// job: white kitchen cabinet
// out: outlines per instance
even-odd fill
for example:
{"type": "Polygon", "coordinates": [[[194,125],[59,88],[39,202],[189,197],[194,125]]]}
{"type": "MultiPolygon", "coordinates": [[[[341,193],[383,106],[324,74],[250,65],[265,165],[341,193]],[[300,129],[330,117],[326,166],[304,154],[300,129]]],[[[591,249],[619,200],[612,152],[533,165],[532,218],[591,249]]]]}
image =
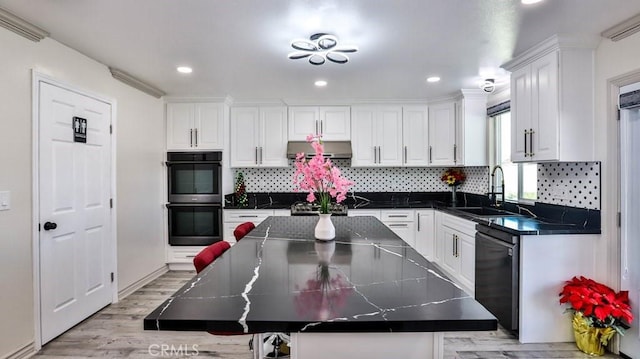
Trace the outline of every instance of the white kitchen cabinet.
{"type": "Polygon", "coordinates": [[[352,167],[397,167],[402,166],[403,159],[402,142],[402,106],[354,106],[352,109],[352,143],[353,155],[351,161],[352,167]]]}
{"type": "Polygon", "coordinates": [[[381,216],[381,220],[384,224],[413,248],[415,248],[415,211],[411,209],[403,210],[405,209],[389,209],[380,211],[381,216]]]}
{"type": "Polygon", "coordinates": [[[427,106],[414,105],[416,106],[403,106],[403,122],[402,126],[403,140],[403,165],[408,167],[413,166],[423,167],[429,165],[429,133],[428,110],[427,106]]]}
{"type": "Polygon", "coordinates": [[[451,166],[456,165],[457,155],[456,132],[456,108],[454,100],[448,102],[429,105],[429,113],[428,117],[429,129],[429,146],[428,163],[432,166],[451,166]]]}
{"type": "Polygon", "coordinates": [[[475,222],[444,213],[441,213],[441,217],[436,230],[438,245],[441,249],[441,259],[437,263],[446,271],[470,294],[474,295],[475,273],[475,222]]]}
{"type": "Polygon", "coordinates": [[[251,222],[256,226],[270,216],[286,216],[290,215],[290,210],[250,209],[223,209],[223,239],[232,244],[236,242],[233,232],[238,225],[247,222],[251,222]]]}
{"type": "Polygon", "coordinates": [[[288,110],[289,115],[288,136],[288,141],[305,141],[308,134],[321,134],[324,141],[347,141],[351,139],[351,111],[349,106],[290,106],[288,110]]]}
{"type": "Polygon", "coordinates": [[[287,115],[286,108],[281,106],[273,106],[271,107],[235,107],[231,109],[231,167],[249,168],[254,167],[288,167],[288,162],[286,155],[287,133],[287,115]]]}
{"type": "Polygon", "coordinates": [[[416,226],[415,227],[415,249],[429,261],[435,261],[435,231],[434,227],[435,223],[434,209],[421,209],[415,211],[416,226]]]}
{"type": "Polygon", "coordinates": [[[488,166],[488,130],[487,107],[487,93],[479,89],[463,89],[461,92],[461,97],[455,102],[456,106],[455,115],[456,113],[456,148],[454,160],[454,165],[475,166],[488,166]]]}
{"type": "Polygon", "coordinates": [[[380,220],[381,218],[381,214],[380,210],[376,209],[350,209],[347,214],[349,217],[368,216],[372,216],[380,220]]]}
{"type": "Polygon", "coordinates": [[[225,105],[221,103],[166,103],[166,141],[168,150],[222,150],[224,146],[224,115],[225,105]]]}
{"type": "Polygon", "coordinates": [[[511,161],[518,162],[566,161],[568,162],[589,161],[595,160],[594,147],[594,50],[597,45],[597,40],[589,41],[571,39],[566,37],[554,36],[502,66],[511,72],[511,106],[512,136],[511,161]]]}

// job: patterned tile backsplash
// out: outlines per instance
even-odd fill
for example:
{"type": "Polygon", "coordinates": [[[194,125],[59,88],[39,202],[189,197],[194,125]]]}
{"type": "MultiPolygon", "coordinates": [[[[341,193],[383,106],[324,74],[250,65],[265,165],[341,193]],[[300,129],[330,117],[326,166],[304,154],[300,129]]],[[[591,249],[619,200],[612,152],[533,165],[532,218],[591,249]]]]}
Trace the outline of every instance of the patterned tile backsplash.
{"type": "MultiPolygon", "coordinates": [[[[441,181],[440,177],[447,168],[406,168],[402,167],[382,168],[349,168],[350,160],[335,160],[334,162],[341,170],[344,176],[356,183],[352,190],[356,192],[429,192],[450,191],[449,187],[441,181]]],[[[240,172],[244,174],[246,188],[248,192],[292,192],[294,189],[292,180],[295,171],[291,161],[291,166],[287,168],[248,168],[236,169],[235,173],[240,172]]],[[[467,167],[463,169],[467,176],[466,181],[459,187],[460,191],[479,194],[485,194],[488,190],[488,167],[467,167]]]]}
{"type": "Polygon", "coordinates": [[[600,162],[560,162],[558,163],[546,163],[538,165],[538,202],[582,208],[591,209],[600,209],[600,195],[601,191],[600,168],[600,162]]]}
{"type": "MultiPolygon", "coordinates": [[[[590,209],[600,209],[600,162],[563,162],[559,163],[543,163],[538,165],[538,202],[543,203],[590,209]]],[[[402,167],[386,168],[351,168],[349,160],[334,160],[336,164],[347,178],[355,182],[354,192],[431,192],[450,191],[450,188],[441,181],[440,177],[447,168],[406,168],[402,167]]],[[[292,181],[294,171],[292,160],[289,168],[245,168],[235,169],[235,173],[240,172],[244,174],[247,192],[294,192],[292,181]]],[[[459,187],[460,191],[484,195],[488,190],[489,169],[486,165],[478,167],[464,167],[468,179],[459,187]]]]}

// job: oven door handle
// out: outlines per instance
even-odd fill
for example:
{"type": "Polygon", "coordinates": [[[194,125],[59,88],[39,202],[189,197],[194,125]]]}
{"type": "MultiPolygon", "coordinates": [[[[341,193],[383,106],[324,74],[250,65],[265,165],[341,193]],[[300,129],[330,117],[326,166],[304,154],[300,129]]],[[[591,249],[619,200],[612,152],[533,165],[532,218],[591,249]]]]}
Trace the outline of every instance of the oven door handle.
{"type": "Polygon", "coordinates": [[[217,207],[222,208],[222,204],[218,203],[167,203],[165,206],[168,208],[192,207],[217,207]]]}

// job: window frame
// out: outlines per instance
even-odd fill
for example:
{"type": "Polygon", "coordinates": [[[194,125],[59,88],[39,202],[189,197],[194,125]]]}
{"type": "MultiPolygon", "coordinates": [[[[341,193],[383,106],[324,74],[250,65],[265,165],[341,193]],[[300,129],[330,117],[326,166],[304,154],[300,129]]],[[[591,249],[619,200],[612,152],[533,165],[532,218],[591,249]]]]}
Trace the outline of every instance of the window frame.
{"type": "MultiPolygon", "coordinates": [[[[503,143],[501,140],[502,124],[500,120],[504,114],[509,114],[509,119],[511,122],[510,110],[508,110],[491,116],[491,124],[493,128],[492,133],[493,141],[493,146],[491,159],[492,165],[490,172],[497,165],[502,165],[506,162],[502,162],[501,154],[503,143]]],[[[536,188],[536,199],[523,198],[524,190],[523,176],[525,163],[515,163],[510,161],[508,163],[517,164],[517,175],[518,179],[517,186],[517,199],[507,199],[505,194],[504,202],[532,205],[537,201],[537,185],[536,188]]],[[[491,177],[489,172],[489,186],[491,185],[491,177]]],[[[536,172],[536,184],[537,182],[537,170],[536,172]]],[[[537,164],[532,163],[533,164],[537,166],[537,164]]],[[[490,186],[489,191],[491,190],[490,186]]]]}

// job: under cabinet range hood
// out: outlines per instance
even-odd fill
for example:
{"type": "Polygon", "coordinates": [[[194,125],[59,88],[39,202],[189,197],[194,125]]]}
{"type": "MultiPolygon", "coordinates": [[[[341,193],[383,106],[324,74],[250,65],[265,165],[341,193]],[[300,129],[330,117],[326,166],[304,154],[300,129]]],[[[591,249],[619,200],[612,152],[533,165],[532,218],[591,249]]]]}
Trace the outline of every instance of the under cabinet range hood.
{"type": "MultiPolygon", "coordinates": [[[[324,156],[327,157],[339,159],[350,159],[352,155],[351,141],[323,141],[324,151],[324,156]]],[[[291,159],[295,159],[297,153],[304,152],[307,158],[313,157],[314,153],[313,149],[309,143],[305,141],[289,141],[287,144],[287,157],[291,159]]]]}

